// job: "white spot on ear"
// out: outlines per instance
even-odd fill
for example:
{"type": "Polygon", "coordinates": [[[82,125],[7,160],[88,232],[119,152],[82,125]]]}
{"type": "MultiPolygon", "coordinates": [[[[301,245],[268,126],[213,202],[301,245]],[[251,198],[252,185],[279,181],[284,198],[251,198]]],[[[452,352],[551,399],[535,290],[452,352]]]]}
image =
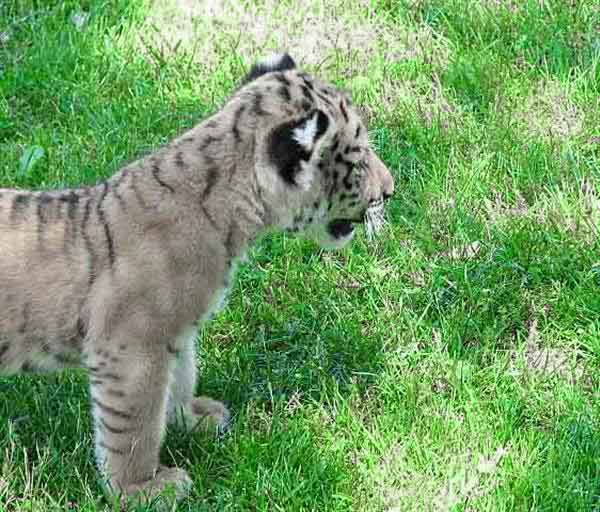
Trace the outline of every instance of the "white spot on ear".
{"type": "Polygon", "coordinates": [[[309,150],[311,149],[314,143],[315,138],[317,131],[317,113],[315,113],[314,116],[299,127],[295,128],[293,131],[293,139],[299,144],[306,149],[309,150]]]}

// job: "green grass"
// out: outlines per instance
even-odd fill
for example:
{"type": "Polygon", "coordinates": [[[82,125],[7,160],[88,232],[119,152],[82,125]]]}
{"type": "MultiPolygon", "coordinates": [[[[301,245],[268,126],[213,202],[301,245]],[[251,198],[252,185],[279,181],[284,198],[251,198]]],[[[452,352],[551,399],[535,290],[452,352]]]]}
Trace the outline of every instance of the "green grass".
{"type": "MultiPolygon", "coordinates": [[[[169,432],[161,458],[186,468],[194,479],[194,491],[178,510],[384,511],[449,510],[588,511],[600,508],[600,91],[600,1],[372,0],[373,12],[358,3],[335,0],[348,23],[377,27],[374,44],[331,48],[318,72],[350,90],[369,118],[373,142],[395,175],[397,192],[387,213],[390,223],[385,236],[369,247],[362,236],[341,253],[322,253],[310,242],[277,235],[261,240],[239,272],[228,306],[199,336],[202,376],[197,391],[227,401],[234,414],[233,430],[220,441],[199,433],[169,432]],[[389,58],[379,34],[418,34],[395,58],[389,58]]],[[[90,183],[110,175],[124,163],[160,145],[218,107],[250,64],[249,52],[274,45],[274,40],[258,41],[251,51],[243,43],[255,33],[210,32],[212,65],[205,65],[192,37],[171,48],[157,42],[146,20],[167,20],[154,4],[121,0],[54,1],[10,0],[0,3],[0,186],[41,188],[90,183]],[[38,146],[44,155],[28,167],[19,165],[24,154],[38,146]],[[81,31],[70,19],[78,11],[90,14],[81,31]]],[[[107,505],[96,482],[85,374],[67,371],[59,376],[0,378],[0,510],[99,510],[107,505]]]]}

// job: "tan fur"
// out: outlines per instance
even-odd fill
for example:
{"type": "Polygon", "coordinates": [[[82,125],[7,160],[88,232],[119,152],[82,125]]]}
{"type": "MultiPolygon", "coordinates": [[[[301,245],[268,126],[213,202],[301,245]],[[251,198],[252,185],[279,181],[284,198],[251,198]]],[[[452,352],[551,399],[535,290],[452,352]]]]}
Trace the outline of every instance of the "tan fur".
{"type": "Polygon", "coordinates": [[[181,499],[192,484],[184,471],[159,466],[159,450],[166,420],[191,427],[209,417],[217,427],[225,427],[230,415],[222,403],[193,395],[196,379],[194,346],[197,321],[207,319],[223,297],[236,261],[256,237],[268,230],[303,231],[318,238],[324,245],[337,246],[347,242],[352,234],[335,239],[327,233],[328,222],[337,219],[361,220],[369,204],[382,204],[381,198],[393,193],[393,179],[383,164],[368,147],[366,130],[344,94],[291,68],[278,73],[264,73],[240,88],[221,110],[152,155],[124,167],[108,181],[85,189],[37,192],[0,189],[0,372],[7,374],[82,365],[89,370],[96,439],[97,462],[110,492],[132,495],[144,490],[153,495],[172,484],[181,499]],[[282,179],[282,160],[273,157],[274,129],[307,116],[307,158],[294,167],[296,185],[282,179]],[[312,135],[317,112],[326,113],[327,129],[312,144],[312,135]],[[313,88],[307,105],[306,82],[313,88]]]}

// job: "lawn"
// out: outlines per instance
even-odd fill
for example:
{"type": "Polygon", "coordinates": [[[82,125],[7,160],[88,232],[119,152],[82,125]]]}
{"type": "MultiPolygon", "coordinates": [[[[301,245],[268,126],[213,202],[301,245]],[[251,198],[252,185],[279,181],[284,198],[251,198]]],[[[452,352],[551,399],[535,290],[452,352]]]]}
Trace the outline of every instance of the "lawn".
{"type": "MultiPolygon", "coordinates": [[[[249,0],[243,1],[5,0],[0,3],[0,187],[52,188],[95,182],[176,135],[219,107],[255,58],[274,49],[286,48],[303,67],[349,90],[368,121],[373,142],[396,178],[396,193],[388,208],[386,232],[370,245],[361,231],[351,247],[327,254],[306,240],[278,234],[261,239],[239,271],[228,305],[198,336],[201,376],[198,392],[226,401],[235,415],[231,431],[220,440],[203,433],[168,432],[161,459],[187,469],[195,481],[193,493],[177,510],[238,511],[600,511],[600,0],[249,0]]],[[[96,481],[86,374],[73,371],[49,376],[0,378],[0,510],[102,510],[108,506],[96,481]]]]}

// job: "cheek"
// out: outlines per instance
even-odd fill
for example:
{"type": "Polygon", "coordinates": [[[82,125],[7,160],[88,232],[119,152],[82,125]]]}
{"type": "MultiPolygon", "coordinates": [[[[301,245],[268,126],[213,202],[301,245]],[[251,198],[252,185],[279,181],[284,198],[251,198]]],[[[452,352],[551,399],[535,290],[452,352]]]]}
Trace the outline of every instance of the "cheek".
{"type": "Polygon", "coordinates": [[[348,191],[341,192],[335,197],[334,202],[335,210],[339,213],[343,212],[350,214],[353,212],[363,211],[365,208],[360,198],[360,194],[357,190],[351,189],[348,191]]]}
{"type": "Polygon", "coordinates": [[[361,193],[361,187],[365,177],[361,172],[354,169],[349,169],[344,166],[334,165],[333,167],[323,166],[321,170],[322,179],[321,201],[325,203],[327,216],[343,215],[347,213],[359,212],[364,210],[366,206],[361,193]]]}
{"type": "Polygon", "coordinates": [[[351,167],[353,168],[342,169],[338,171],[337,187],[337,191],[351,200],[359,200],[359,193],[366,183],[367,179],[367,173],[358,167],[351,167]]]}
{"type": "Polygon", "coordinates": [[[299,233],[304,231],[311,230],[312,227],[326,222],[329,204],[329,202],[321,198],[315,200],[311,203],[303,207],[293,218],[290,223],[285,229],[287,232],[294,233],[299,233]]]}

